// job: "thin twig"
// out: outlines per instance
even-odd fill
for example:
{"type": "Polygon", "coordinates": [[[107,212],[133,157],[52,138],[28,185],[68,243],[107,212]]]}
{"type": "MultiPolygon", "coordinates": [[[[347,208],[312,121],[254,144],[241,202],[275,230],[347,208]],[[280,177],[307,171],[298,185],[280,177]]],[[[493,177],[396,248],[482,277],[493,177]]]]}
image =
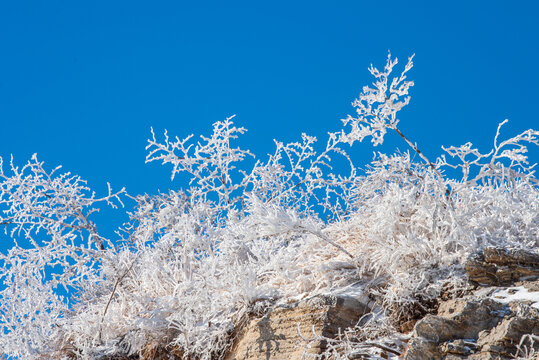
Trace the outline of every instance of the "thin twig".
{"type": "MultiPolygon", "coordinates": [[[[137,259],[135,258],[132,262],[128,269],[117,279],[115,283],[112,291],[105,308],[101,319],[101,325],[104,321],[104,319],[109,307],[113,297],[116,291],[118,286],[120,283],[131,270],[133,267],[137,259]]],[[[100,329],[99,338],[101,338],[101,327],[100,329]]]]}

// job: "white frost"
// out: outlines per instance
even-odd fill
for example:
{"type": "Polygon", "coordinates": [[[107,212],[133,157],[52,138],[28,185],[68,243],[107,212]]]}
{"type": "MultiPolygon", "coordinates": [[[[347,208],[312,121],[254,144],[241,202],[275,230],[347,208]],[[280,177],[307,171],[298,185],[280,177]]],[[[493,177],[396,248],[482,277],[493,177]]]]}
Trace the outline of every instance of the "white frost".
{"type": "Polygon", "coordinates": [[[524,302],[525,301],[530,301],[530,306],[539,309],[539,291],[531,291],[526,288],[522,286],[517,287],[511,287],[507,288],[499,289],[492,293],[491,298],[501,303],[507,304],[514,301],[524,302]]]}

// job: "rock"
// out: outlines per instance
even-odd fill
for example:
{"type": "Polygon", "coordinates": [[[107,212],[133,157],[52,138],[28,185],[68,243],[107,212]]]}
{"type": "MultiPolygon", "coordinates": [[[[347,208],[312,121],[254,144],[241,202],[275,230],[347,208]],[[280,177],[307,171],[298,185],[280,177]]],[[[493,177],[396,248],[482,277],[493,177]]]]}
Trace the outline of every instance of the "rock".
{"type": "MultiPolygon", "coordinates": [[[[539,310],[523,304],[512,304],[515,316],[503,319],[503,321],[489,331],[482,332],[477,341],[478,345],[489,352],[498,353],[505,356],[513,356],[516,352],[517,346],[520,342],[524,334],[539,334],[539,310]]],[[[539,343],[534,347],[535,351],[539,351],[539,343]]]]}
{"type": "Polygon", "coordinates": [[[473,254],[467,261],[465,267],[470,282],[474,284],[481,285],[508,286],[520,280],[535,280],[539,278],[539,253],[522,250],[495,248],[491,247],[486,249],[482,252],[473,254]]]}
{"type": "Polygon", "coordinates": [[[433,359],[445,360],[454,359],[510,359],[532,353],[539,353],[539,341],[531,341],[532,337],[539,336],[539,295],[539,254],[520,250],[511,250],[496,248],[488,248],[483,252],[472,255],[465,266],[471,283],[475,285],[495,285],[477,289],[462,298],[440,302],[437,315],[428,315],[416,323],[404,359],[414,360],[433,359]]]}
{"type": "Polygon", "coordinates": [[[539,263],[539,254],[532,252],[520,249],[509,249],[501,248],[489,247],[484,249],[483,254],[486,262],[491,263],[498,265],[504,266],[508,266],[517,264],[522,266],[526,266],[536,270],[539,263]]]}
{"type": "Polygon", "coordinates": [[[292,305],[282,305],[270,310],[261,318],[252,319],[238,334],[233,347],[226,357],[227,360],[284,359],[300,359],[304,352],[311,354],[319,354],[323,352],[326,344],[323,340],[313,339],[308,348],[304,348],[305,341],[301,339],[298,329],[305,338],[314,338],[313,333],[329,338],[334,338],[342,330],[356,325],[360,317],[370,311],[369,307],[355,298],[343,295],[319,295],[292,305]]]}
{"type": "Polygon", "coordinates": [[[438,360],[442,359],[442,355],[439,348],[438,343],[435,341],[428,340],[422,337],[415,336],[410,339],[408,343],[408,347],[405,355],[405,359],[422,360],[438,360]]]}
{"type": "Polygon", "coordinates": [[[477,299],[468,296],[467,298],[447,301],[441,304],[436,315],[428,315],[416,323],[412,337],[412,341],[409,342],[406,359],[447,359],[450,354],[457,355],[470,355],[478,350],[475,342],[480,332],[486,329],[490,329],[498,324],[509,311],[506,305],[497,302],[489,298],[477,299]],[[415,339],[422,339],[421,342],[415,339]]]}
{"type": "Polygon", "coordinates": [[[452,354],[462,356],[468,356],[477,351],[477,344],[474,342],[461,339],[456,339],[458,340],[448,341],[441,345],[441,349],[442,353],[447,354],[452,354]]]}

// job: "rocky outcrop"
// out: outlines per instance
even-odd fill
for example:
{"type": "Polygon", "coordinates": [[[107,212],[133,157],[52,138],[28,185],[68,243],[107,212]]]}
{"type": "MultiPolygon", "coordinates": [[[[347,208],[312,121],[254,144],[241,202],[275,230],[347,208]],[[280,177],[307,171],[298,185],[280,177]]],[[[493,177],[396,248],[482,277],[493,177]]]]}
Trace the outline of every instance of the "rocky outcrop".
{"type": "Polygon", "coordinates": [[[522,351],[539,351],[539,343],[532,347],[526,341],[525,334],[539,336],[539,309],[518,301],[513,302],[508,305],[477,294],[473,294],[464,298],[442,303],[437,315],[428,315],[416,324],[412,337],[408,344],[406,359],[448,359],[459,358],[482,359],[491,356],[498,358],[513,358],[521,341],[525,341],[521,346],[522,351]]]}
{"type": "Polygon", "coordinates": [[[324,340],[313,341],[308,348],[301,345],[305,343],[299,334],[310,337],[314,334],[327,338],[334,338],[340,330],[355,326],[361,316],[371,311],[368,306],[354,297],[342,295],[321,295],[293,304],[279,305],[260,318],[253,319],[239,332],[233,348],[227,356],[226,360],[258,360],[281,359],[300,359],[304,353],[311,354],[320,354],[326,349],[324,340]]]}
{"type": "Polygon", "coordinates": [[[531,357],[530,353],[539,355],[539,275],[539,255],[521,250],[511,250],[495,248],[487,248],[481,253],[472,255],[466,264],[466,268],[470,281],[477,288],[462,298],[441,302],[436,315],[427,315],[415,325],[412,336],[408,343],[405,358],[410,360],[445,359],[513,359],[519,356],[531,357]]]}
{"type": "MultiPolygon", "coordinates": [[[[488,248],[480,253],[474,254],[467,260],[466,269],[470,283],[470,290],[459,298],[440,301],[436,314],[428,314],[417,322],[400,357],[408,360],[493,359],[511,359],[520,356],[532,359],[531,353],[539,354],[539,254],[525,251],[496,248],[488,248]]],[[[351,296],[335,295],[324,295],[287,305],[281,305],[271,309],[264,316],[251,319],[238,333],[235,344],[226,359],[233,360],[301,359],[304,354],[319,355],[326,349],[325,339],[335,338],[340,329],[356,325],[360,317],[371,310],[368,306],[351,296]],[[313,338],[307,348],[300,334],[313,338]]],[[[385,352],[386,357],[395,356],[394,352],[385,352]]],[[[363,355],[356,358],[368,358],[363,355]]]]}
{"type": "MultiPolygon", "coordinates": [[[[382,358],[420,360],[491,359],[539,359],[539,254],[525,251],[494,248],[487,248],[483,252],[471,255],[466,264],[466,269],[470,283],[470,289],[458,298],[440,300],[436,313],[429,314],[410,326],[410,334],[397,334],[400,339],[408,339],[403,347],[402,342],[391,348],[385,347],[374,339],[371,345],[379,347],[382,358]]],[[[337,337],[340,331],[357,325],[360,318],[372,310],[365,299],[363,288],[358,288],[353,291],[313,296],[304,300],[268,306],[272,303],[263,301],[254,304],[250,315],[245,317],[233,334],[233,346],[225,355],[225,360],[259,360],[315,358],[326,350],[328,341],[337,337]]],[[[150,347],[138,358],[147,360],[182,359],[182,354],[170,348],[150,347]]],[[[348,359],[370,359],[369,351],[359,351],[355,349],[347,355],[348,359]]],[[[365,349],[370,347],[367,341],[365,349]]]]}
{"type": "Polygon", "coordinates": [[[469,280],[472,284],[487,286],[509,286],[522,279],[539,278],[539,253],[534,253],[523,250],[512,250],[492,247],[487,248],[483,251],[472,255],[468,260],[466,264],[466,269],[469,280]]]}

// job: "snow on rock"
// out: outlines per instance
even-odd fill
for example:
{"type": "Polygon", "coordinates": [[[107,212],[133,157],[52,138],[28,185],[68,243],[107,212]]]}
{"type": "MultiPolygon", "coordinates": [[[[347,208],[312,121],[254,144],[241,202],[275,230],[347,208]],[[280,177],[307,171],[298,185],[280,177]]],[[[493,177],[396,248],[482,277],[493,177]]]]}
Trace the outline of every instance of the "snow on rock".
{"type": "Polygon", "coordinates": [[[491,295],[493,299],[504,304],[508,304],[514,301],[521,302],[530,302],[529,306],[539,309],[539,291],[531,291],[527,288],[523,286],[517,286],[519,287],[499,288],[491,295]]]}
{"type": "Polygon", "coordinates": [[[441,302],[436,315],[428,315],[416,323],[412,337],[408,343],[405,359],[411,360],[434,359],[492,359],[535,358],[539,350],[539,280],[529,275],[539,272],[539,263],[535,261],[525,261],[521,259],[537,259],[535,252],[497,248],[489,248],[471,256],[466,266],[472,285],[485,284],[498,284],[498,286],[480,287],[459,298],[441,302]]]}

